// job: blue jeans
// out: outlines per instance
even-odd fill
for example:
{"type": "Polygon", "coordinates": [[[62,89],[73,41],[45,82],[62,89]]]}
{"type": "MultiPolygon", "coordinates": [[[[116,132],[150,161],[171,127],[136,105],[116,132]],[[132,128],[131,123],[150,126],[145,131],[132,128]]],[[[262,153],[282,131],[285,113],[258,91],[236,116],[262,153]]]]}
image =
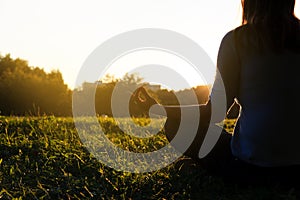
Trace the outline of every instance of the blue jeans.
{"type": "MultiPolygon", "coordinates": [[[[205,157],[200,159],[198,156],[199,150],[206,133],[208,127],[206,123],[200,124],[201,129],[199,129],[196,137],[194,141],[190,147],[186,152],[183,152],[184,155],[189,157],[199,164],[200,167],[205,170],[211,175],[220,177],[227,181],[232,182],[244,183],[263,184],[267,182],[272,184],[278,182],[286,184],[300,184],[300,166],[271,167],[263,167],[254,165],[243,161],[233,155],[231,149],[231,141],[232,135],[225,130],[223,130],[220,137],[218,141],[210,153],[205,157]]],[[[166,135],[170,142],[174,136],[169,133],[174,133],[174,131],[178,128],[172,119],[168,119],[173,123],[167,122],[165,126],[166,135]]]]}
{"type": "Polygon", "coordinates": [[[222,134],[217,143],[209,154],[205,157],[201,159],[197,158],[195,159],[203,169],[204,168],[209,173],[221,177],[230,182],[234,182],[259,184],[264,184],[267,182],[272,184],[278,182],[283,184],[294,185],[300,185],[300,166],[292,166],[270,167],[263,167],[248,163],[245,162],[234,156],[231,151],[231,141],[232,135],[223,130],[222,134]]]}

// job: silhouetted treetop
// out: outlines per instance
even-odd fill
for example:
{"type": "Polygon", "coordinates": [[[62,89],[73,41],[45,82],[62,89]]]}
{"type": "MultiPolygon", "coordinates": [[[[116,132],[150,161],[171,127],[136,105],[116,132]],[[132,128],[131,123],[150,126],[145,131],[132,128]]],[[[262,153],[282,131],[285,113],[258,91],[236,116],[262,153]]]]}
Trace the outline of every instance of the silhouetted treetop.
{"type": "Polygon", "coordinates": [[[0,115],[19,115],[30,114],[35,115],[40,114],[71,115],[71,91],[64,82],[62,75],[58,70],[54,70],[47,74],[42,68],[29,66],[27,61],[19,58],[15,59],[11,58],[9,53],[8,55],[2,56],[0,54],[0,115]]]}

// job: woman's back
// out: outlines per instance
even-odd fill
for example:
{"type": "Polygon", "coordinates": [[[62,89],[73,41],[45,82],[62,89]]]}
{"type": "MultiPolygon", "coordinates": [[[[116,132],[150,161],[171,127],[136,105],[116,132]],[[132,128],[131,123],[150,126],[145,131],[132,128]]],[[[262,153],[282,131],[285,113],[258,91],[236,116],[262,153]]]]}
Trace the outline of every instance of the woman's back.
{"type": "MultiPolygon", "coordinates": [[[[230,33],[232,41],[236,50],[239,62],[235,69],[239,77],[239,84],[236,84],[237,90],[237,99],[241,107],[241,112],[235,129],[235,133],[232,142],[232,150],[234,155],[246,161],[260,165],[267,166],[273,166],[295,164],[300,164],[300,156],[297,155],[300,150],[300,146],[297,141],[300,141],[300,133],[298,133],[296,126],[300,118],[298,114],[300,110],[300,99],[297,94],[300,87],[300,82],[298,79],[297,71],[300,66],[300,51],[283,48],[281,49],[274,49],[270,46],[266,47],[260,40],[259,35],[254,27],[249,25],[243,25],[230,33]]],[[[232,71],[227,73],[233,73],[232,71]]]]}

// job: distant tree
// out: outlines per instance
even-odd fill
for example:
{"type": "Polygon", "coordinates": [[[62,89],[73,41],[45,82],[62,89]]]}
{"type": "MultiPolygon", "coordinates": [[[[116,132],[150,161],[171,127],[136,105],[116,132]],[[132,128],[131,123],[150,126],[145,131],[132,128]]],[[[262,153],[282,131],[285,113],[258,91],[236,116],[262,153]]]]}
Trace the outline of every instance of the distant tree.
{"type": "Polygon", "coordinates": [[[131,74],[127,73],[121,78],[116,78],[112,75],[108,74],[100,80],[93,83],[84,82],[82,86],[74,91],[74,97],[77,98],[78,105],[80,105],[80,111],[82,115],[86,115],[91,114],[95,110],[97,115],[104,115],[113,116],[112,109],[112,102],[114,102],[114,107],[118,112],[118,116],[113,117],[120,117],[127,116],[128,112],[128,108],[131,114],[140,113],[139,109],[129,101],[129,105],[124,101],[129,95],[135,91],[135,89],[142,85],[146,87],[147,91],[160,103],[166,105],[182,105],[195,104],[195,99],[193,99],[196,95],[196,100],[199,104],[204,103],[208,100],[209,86],[202,85],[196,87],[178,91],[169,90],[158,87],[160,89],[151,90],[151,84],[144,82],[142,77],[137,74],[131,74]],[[95,108],[92,107],[91,103],[86,100],[92,95],[96,96],[92,97],[95,101],[95,108]],[[115,94],[114,99],[112,99],[113,92],[117,89],[118,90],[115,94]],[[92,89],[96,89],[95,94],[93,93],[92,89]]]}
{"type": "Polygon", "coordinates": [[[62,75],[57,69],[47,74],[42,68],[28,66],[28,62],[19,58],[13,60],[8,53],[6,56],[0,56],[0,107],[1,115],[22,115],[29,114],[33,115],[44,114],[51,114],[59,116],[64,116],[71,115],[71,91],[64,82],[62,75]]]}
{"type": "MultiPolygon", "coordinates": [[[[142,78],[136,74],[131,74],[127,73],[121,78],[117,79],[113,78],[111,82],[107,82],[103,81],[105,83],[98,85],[95,98],[96,111],[99,115],[103,115],[104,114],[109,116],[113,116],[112,109],[112,103],[114,103],[114,107],[118,112],[118,116],[114,116],[116,117],[120,117],[127,116],[126,108],[127,109],[129,109],[129,105],[124,105],[124,101],[130,92],[134,93],[134,88],[137,88],[142,82],[143,78],[142,78]],[[113,93],[116,88],[119,90],[114,94],[116,95],[112,102],[112,97],[113,93]]],[[[106,79],[112,77],[111,75],[107,75],[106,79]]]]}

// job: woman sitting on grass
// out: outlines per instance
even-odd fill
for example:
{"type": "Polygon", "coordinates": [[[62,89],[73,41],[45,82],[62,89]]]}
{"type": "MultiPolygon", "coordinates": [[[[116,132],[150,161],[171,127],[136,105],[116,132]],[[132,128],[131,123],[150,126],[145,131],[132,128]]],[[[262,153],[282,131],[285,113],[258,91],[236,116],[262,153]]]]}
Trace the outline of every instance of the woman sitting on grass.
{"type": "MultiPolygon", "coordinates": [[[[299,20],[294,14],[295,0],[243,0],[243,21],[242,25],[228,32],[222,40],[218,53],[217,68],[221,77],[216,76],[207,104],[199,105],[201,118],[197,137],[188,150],[182,153],[195,159],[208,170],[231,178],[235,176],[241,179],[255,177],[268,174],[272,176],[290,178],[287,173],[300,174],[292,170],[299,170],[300,158],[300,131],[296,129],[300,119],[300,98],[298,93],[300,86],[298,71],[300,64],[300,25],[299,20]],[[199,151],[207,130],[211,114],[211,102],[220,94],[218,88],[222,80],[225,88],[228,111],[235,102],[240,106],[240,111],[233,134],[229,134],[224,129],[213,149],[203,158],[199,158],[199,151]]],[[[180,106],[169,107],[161,105],[167,110],[167,122],[165,126],[167,137],[170,141],[174,137],[170,134],[176,132],[180,117],[180,106]]],[[[139,88],[135,95],[135,101],[147,110],[152,105],[158,103],[143,88],[139,88]],[[148,98],[142,99],[138,98],[141,94],[148,98]]]]}

